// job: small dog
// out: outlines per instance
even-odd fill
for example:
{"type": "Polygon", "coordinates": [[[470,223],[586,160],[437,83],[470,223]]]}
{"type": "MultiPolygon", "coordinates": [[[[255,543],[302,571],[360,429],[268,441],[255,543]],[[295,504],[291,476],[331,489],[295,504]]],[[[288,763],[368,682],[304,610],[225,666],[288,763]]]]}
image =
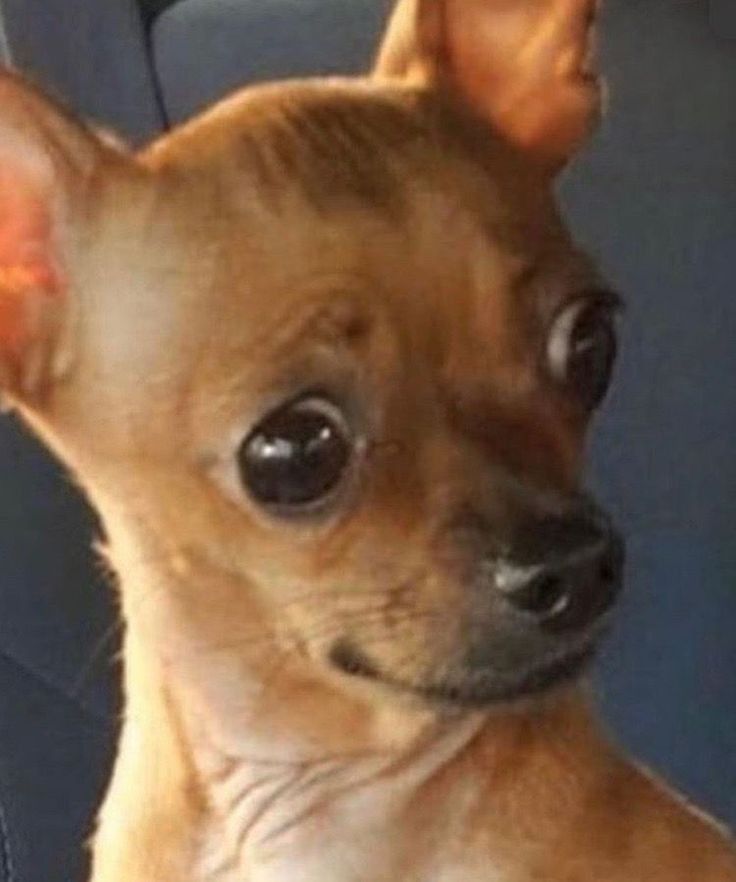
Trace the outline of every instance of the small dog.
{"type": "Polygon", "coordinates": [[[0,373],[4,394],[81,481],[105,522],[125,620],[125,716],[117,764],[95,837],[93,882],[735,882],[736,856],[724,834],[611,748],[592,717],[579,676],[596,645],[621,582],[623,547],[607,517],[579,489],[586,424],[606,393],[614,358],[616,298],[571,240],[554,205],[553,183],[600,115],[601,87],[591,65],[595,0],[402,0],[394,13],[373,74],[363,79],[294,82],[245,90],[135,156],[89,130],[12,74],[0,78],[0,373]]]}

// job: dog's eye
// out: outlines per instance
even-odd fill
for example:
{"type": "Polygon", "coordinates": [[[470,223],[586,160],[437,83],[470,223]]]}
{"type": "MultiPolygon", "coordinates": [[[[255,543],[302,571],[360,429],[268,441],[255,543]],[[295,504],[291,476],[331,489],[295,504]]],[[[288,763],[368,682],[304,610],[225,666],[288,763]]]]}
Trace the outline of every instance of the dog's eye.
{"type": "Polygon", "coordinates": [[[353,445],[351,433],[344,415],[337,406],[325,398],[310,396],[294,401],[271,413],[252,430],[239,449],[238,462],[241,481],[255,501],[266,507],[287,512],[306,508],[321,502],[339,485],[350,461],[353,445]]]}
{"type": "Polygon", "coordinates": [[[615,306],[610,297],[593,300],[587,298],[578,300],[564,308],[554,322],[548,343],[548,364],[554,379],[574,394],[586,410],[593,410],[601,403],[609,388],[617,352],[617,342],[615,322],[615,306]]]}

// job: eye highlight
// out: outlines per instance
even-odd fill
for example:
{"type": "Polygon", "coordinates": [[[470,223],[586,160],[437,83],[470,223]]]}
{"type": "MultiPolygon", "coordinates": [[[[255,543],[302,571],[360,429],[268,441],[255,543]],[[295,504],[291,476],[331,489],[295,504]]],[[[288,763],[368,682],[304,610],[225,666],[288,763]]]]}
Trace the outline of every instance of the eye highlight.
{"type": "Polygon", "coordinates": [[[557,316],[550,331],[547,347],[547,358],[548,368],[555,381],[575,396],[586,411],[592,411],[601,404],[609,389],[617,353],[617,337],[615,319],[618,302],[613,294],[602,294],[597,297],[582,297],[567,305],[557,316]]]}
{"type": "Polygon", "coordinates": [[[290,514],[311,510],[325,501],[340,485],[351,460],[355,444],[352,432],[345,416],[338,406],[324,396],[308,395],[286,404],[267,415],[249,434],[240,446],[237,456],[239,476],[242,486],[256,503],[277,513],[290,514]]]}

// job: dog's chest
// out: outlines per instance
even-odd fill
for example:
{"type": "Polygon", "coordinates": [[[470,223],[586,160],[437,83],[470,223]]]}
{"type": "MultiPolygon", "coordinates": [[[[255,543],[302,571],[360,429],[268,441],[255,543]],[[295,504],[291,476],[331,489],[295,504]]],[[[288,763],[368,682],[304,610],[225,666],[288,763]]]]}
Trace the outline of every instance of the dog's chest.
{"type": "Polygon", "coordinates": [[[454,724],[407,756],[391,751],[306,761],[297,753],[287,762],[283,745],[277,761],[270,758],[268,742],[250,743],[232,744],[227,751],[201,748],[196,755],[201,776],[207,781],[209,816],[198,832],[198,856],[192,882],[439,882],[466,882],[470,878],[485,882],[504,882],[495,872],[467,875],[467,849],[463,849],[465,803],[477,797],[475,780],[454,791],[450,810],[443,799],[438,804],[435,825],[440,836],[419,836],[411,809],[418,790],[461,751],[478,731],[479,721],[470,717],[454,724]]]}
{"type": "Polygon", "coordinates": [[[466,853],[459,856],[457,847],[436,843],[432,854],[416,852],[410,839],[399,825],[377,823],[369,809],[363,816],[358,811],[338,818],[333,814],[299,824],[276,838],[234,849],[231,835],[212,836],[202,867],[194,882],[510,882],[509,878],[486,856],[479,860],[466,853]]]}
{"type": "Polygon", "coordinates": [[[366,875],[366,868],[375,867],[375,854],[380,852],[377,841],[383,808],[375,797],[360,786],[365,770],[345,772],[339,763],[321,763],[312,767],[243,764],[222,777],[210,795],[214,811],[200,835],[201,846],[194,882],[350,882],[386,877],[366,875]]]}
{"type": "Polygon", "coordinates": [[[354,843],[344,842],[340,846],[328,845],[313,853],[285,855],[262,864],[230,871],[226,875],[197,879],[197,882],[511,882],[507,876],[498,872],[491,864],[471,866],[467,864],[451,866],[442,861],[430,861],[412,870],[397,866],[390,866],[391,862],[385,860],[379,847],[372,853],[354,847],[354,843]]]}
{"type": "Polygon", "coordinates": [[[211,845],[211,850],[202,864],[202,872],[196,876],[196,882],[328,882],[388,882],[392,878],[389,864],[377,843],[372,850],[360,835],[346,829],[341,833],[325,830],[321,838],[316,827],[310,835],[286,837],[270,846],[244,849],[237,857],[217,867],[212,866],[212,858],[227,852],[228,846],[215,840],[211,845]]]}
{"type": "Polygon", "coordinates": [[[417,849],[413,836],[402,825],[385,793],[362,788],[336,799],[328,808],[310,793],[309,782],[282,779],[265,774],[262,779],[246,778],[244,787],[230,803],[229,812],[210,824],[203,837],[203,846],[194,882],[470,882],[509,882],[486,858],[481,865],[471,866],[472,858],[458,846],[458,831],[448,831],[447,842],[432,842],[432,855],[417,849]]]}

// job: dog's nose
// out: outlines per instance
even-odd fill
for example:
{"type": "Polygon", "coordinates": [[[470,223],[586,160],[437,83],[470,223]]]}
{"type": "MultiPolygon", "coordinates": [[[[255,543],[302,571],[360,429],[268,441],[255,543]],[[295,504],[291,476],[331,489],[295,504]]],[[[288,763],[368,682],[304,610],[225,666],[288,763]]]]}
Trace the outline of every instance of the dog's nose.
{"type": "Polygon", "coordinates": [[[623,542],[610,525],[594,514],[586,512],[562,517],[549,517],[528,522],[516,534],[507,553],[494,564],[495,586],[515,613],[521,613],[547,631],[567,631],[581,629],[591,624],[611,607],[621,589],[624,554],[623,542]]]}

